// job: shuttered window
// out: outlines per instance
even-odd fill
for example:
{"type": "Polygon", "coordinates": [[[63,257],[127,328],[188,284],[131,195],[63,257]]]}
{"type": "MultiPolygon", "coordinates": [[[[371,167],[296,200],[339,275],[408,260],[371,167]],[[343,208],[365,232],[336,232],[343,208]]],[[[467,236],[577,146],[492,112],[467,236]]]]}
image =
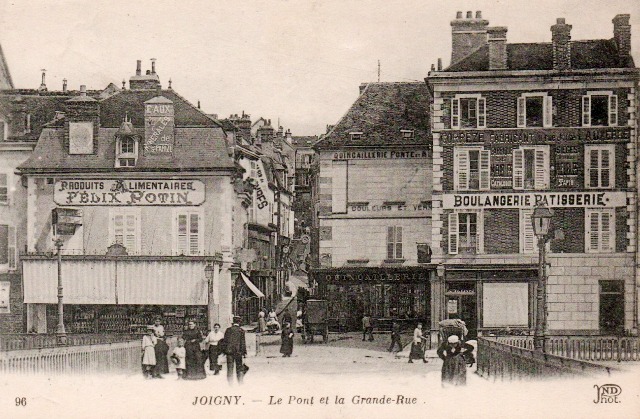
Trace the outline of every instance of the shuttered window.
{"type": "Polygon", "coordinates": [[[391,226],[387,228],[387,259],[403,259],[403,249],[402,230],[402,226],[391,226]]]}
{"type": "Polygon", "coordinates": [[[140,211],[137,209],[122,209],[120,210],[112,210],[110,217],[110,244],[118,244],[124,246],[129,254],[140,254],[140,211]]]}
{"type": "Polygon", "coordinates": [[[594,91],[588,93],[582,97],[582,126],[618,126],[618,97],[611,91],[594,91]]]}
{"type": "Polygon", "coordinates": [[[332,213],[347,213],[347,169],[348,171],[347,161],[332,161],[332,213]]]}
{"type": "Polygon", "coordinates": [[[16,233],[15,227],[10,225],[0,225],[0,266],[2,266],[6,269],[16,269],[17,265],[17,256],[16,233]]]}
{"type": "Polygon", "coordinates": [[[456,148],[454,162],[454,190],[490,190],[490,151],[477,148],[456,148]]]}
{"type": "Polygon", "coordinates": [[[531,218],[533,213],[533,209],[520,209],[520,253],[537,253],[538,249],[537,240],[534,232],[531,218]]]}
{"type": "Polygon", "coordinates": [[[613,188],[615,184],[615,145],[599,145],[597,146],[585,146],[585,186],[588,188],[613,188]]]}
{"type": "Polygon", "coordinates": [[[472,254],[483,253],[483,236],[482,211],[470,212],[450,213],[448,217],[448,248],[449,254],[472,254]]]}
{"type": "Polygon", "coordinates": [[[478,94],[471,94],[469,95],[459,95],[452,99],[451,100],[451,129],[470,128],[486,128],[486,98],[484,98],[478,94]]]}
{"type": "Polygon", "coordinates": [[[202,217],[200,211],[177,211],[175,215],[175,249],[174,253],[178,255],[194,256],[203,254],[203,232],[202,217]]]}
{"type": "Polygon", "coordinates": [[[6,173],[0,173],[0,204],[8,204],[9,202],[9,175],[6,173]]]}
{"type": "Polygon", "coordinates": [[[592,253],[613,252],[615,247],[615,214],[613,209],[587,209],[585,214],[586,248],[587,253],[592,253]]]}
{"type": "Polygon", "coordinates": [[[549,172],[550,168],[549,161],[549,146],[536,146],[534,147],[523,147],[513,150],[513,181],[514,189],[535,189],[537,190],[549,188],[549,172]]]}
{"type": "Polygon", "coordinates": [[[526,93],[517,98],[517,127],[553,127],[553,112],[552,97],[547,95],[546,93],[526,93]]]}

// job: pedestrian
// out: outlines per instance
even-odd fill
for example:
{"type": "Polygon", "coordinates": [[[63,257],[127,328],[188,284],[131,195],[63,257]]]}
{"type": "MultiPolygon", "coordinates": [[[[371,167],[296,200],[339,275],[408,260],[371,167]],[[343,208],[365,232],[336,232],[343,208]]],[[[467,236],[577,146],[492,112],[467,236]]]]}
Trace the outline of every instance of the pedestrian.
{"type": "Polygon", "coordinates": [[[409,363],[413,363],[413,359],[422,359],[424,363],[428,362],[425,358],[423,343],[426,339],[422,333],[422,324],[419,322],[414,330],[413,339],[409,356],[409,363]]]}
{"type": "Polygon", "coordinates": [[[184,331],[183,337],[185,340],[185,371],[184,378],[192,380],[203,379],[206,377],[204,369],[204,364],[200,344],[203,339],[201,331],[196,326],[194,321],[188,321],[188,329],[184,331]]]}
{"type": "Polygon", "coordinates": [[[154,369],[156,364],[155,349],[156,340],[155,331],[152,325],[147,327],[148,334],[143,336],[142,341],[142,357],[141,362],[142,366],[143,374],[145,378],[154,378],[154,369]]]}
{"type": "Polygon", "coordinates": [[[297,332],[301,332],[303,327],[303,320],[302,322],[303,313],[301,309],[298,309],[296,313],[296,330],[297,332]]]}
{"type": "Polygon", "coordinates": [[[177,345],[172,352],[171,358],[173,363],[176,365],[176,371],[179,379],[183,379],[185,371],[186,365],[185,361],[186,355],[186,351],[184,347],[184,339],[181,337],[177,339],[177,345]]]}
{"type": "Polygon", "coordinates": [[[161,336],[159,336],[159,329],[154,326],[154,333],[156,337],[156,344],[154,349],[155,353],[156,361],[156,365],[154,371],[154,376],[157,378],[163,378],[162,374],[169,374],[168,360],[167,356],[168,356],[169,347],[166,343],[164,338],[164,334],[161,336]]]}
{"type": "Polygon", "coordinates": [[[284,323],[288,323],[290,324],[293,322],[291,313],[290,313],[288,309],[284,312],[282,319],[284,325],[284,323]]]}
{"type": "Polygon", "coordinates": [[[260,333],[264,333],[266,331],[267,327],[266,323],[265,316],[266,315],[264,311],[260,311],[258,314],[258,319],[259,331],[260,333]]]}
{"type": "Polygon", "coordinates": [[[438,349],[437,354],[443,361],[441,375],[442,385],[449,384],[456,386],[466,385],[466,369],[467,359],[471,359],[470,363],[473,363],[473,346],[466,343],[462,343],[457,335],[452,335],[448,337],[447,342],[443,342],[438,349]]]}
{"type": "Polygon", "coordinates": [[[274,310],[269,311],[268,316],[267,322],[267,326],[271,332],[272,329],[276,331],[280,330],[280,325],[278,321],[277,315],[274,308],[274,310]]]}
{"type": "Polygon", "coordinates": [[[205,343],[209,345],[208,350],[209,363],[209,367],[210,371],[214,371],[214,375],[218,375],[221,369],[221,365],[218,364],[218,358],[221,353],[221,341],[223,341],[224,333],[220,329],[220,324],[216,323],[213,328],[213,330],[209,333],[205,339],[205,343]]]}
{"type": "Polygon", "coordinates": [[[288,322],[284,324],[281,336],[281,344],[280,353],[282,353],[284,357],[290,357],[292,353],[293,349],[293,341],[294,333],[291,327],[291,323],[288,322]]]}
{"type": "Polygon", "coordinates": [[[403,348],[401,341],[400,335],[401,329],[399,324],[397,321],[393,321],[392,325],[391,334],[391,343],[389,348],[389,352],[392,352],[397,343],[398,348],[399,346],[398,352],[401,352],[403,348]]]}
{"type": "Polygon", "coordinates": [[[153,327],[156,332],[156,336],[160,338],[164,338],[165,336],[165,332],[164,327],[162,324],[162,318],[160,317],[156,317],[154,321],[154,323],[153,327]]]}
{"type": "Polygon", "coordinates": [[[242,385],[244,373],[246,372],[246,367],[243,362],[243,357],[246,356],[246,351],[245,332],[240,326],[240,317],[234,316],[232,326],[226,329],[224,336],[224,345],[227,362],[227,379],[229,383],[233,382],[234,365],[238,383],[242,385]]]}
{"type": "Polygon", "coordinates": [[[363,336],[362,341],[364,341],[368,333],[369,337],[368,341],[372,341],[374,340],[373,336],[373,332],[372,321],[370,315],[367,313],[365,313],[362,319],[362,324],[363,336]]]}

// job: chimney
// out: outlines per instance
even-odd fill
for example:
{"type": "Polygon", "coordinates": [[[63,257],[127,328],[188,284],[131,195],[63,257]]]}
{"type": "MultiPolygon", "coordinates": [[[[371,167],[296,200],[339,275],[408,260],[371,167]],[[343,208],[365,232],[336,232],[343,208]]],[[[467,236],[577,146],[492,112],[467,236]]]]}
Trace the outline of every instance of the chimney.
{"type": "Polygon", "coordinates": [[[619,65],[622,67],[626,67],[631,54],[630,55],[631,45],[631,27],[629,23],[630,18],[630,14],[617,14],[612,21],[614,25],[614,39],[616,43],[618,51],[619,65]]]}
{"type": "Polygon", "coordinates": [[[141,74],[141,60],[137,60],[136,75],[136,76],[140,76],[141,74]]]}
{"type": "Polygon", "coordinates": [[[553,70],[567,70],[571,69],[571,33],[572,26],[565,23],[565,18],[557,18],[557,23],[551,27],[553,52],[553,70]]]}
{"type": "Polygon", "coordinates": [[[66,93],[67,91],[67,80],[65,77],[63,80],[63,85],[62,89],[63,93],[66,93]]]}
{"type": "Polygon", "coordinates": [[[442,71],[442,60],[443,59],[439,58],[437,60],[437,69],[438,71],[442,71]]]}
{"type": "Polygon", "coordinates": [[[490,28],[487,28],[489,49],[489,70],[502,70],[507,69],[507,52],[506,41],[507,27],[494,27],[490,28]]]}
{"type": "Polygon", "coordinates": [[[290,129],[287,129],[285,133],[285,140],[288,144],[292,144],[292,135],[290,129]]]}
{"type": "Polygon", "coordinates": [[[80,94],[65,101],[66,109],[64,125],[64,147],[71,152],[70,148],[70,138],[80,136],[88,136],[92,143],[92,149],[90,154],[95,153],[97,149],[97,136],[100,125],[100,104],[98,101],[87,94],[86,85],[80,85],[80,94]],[[90,130],[87,130],[87,124],[90,124],[90,130]]]}
{"type": "Polygon", "coordinates": [[[41,71],[41,84],[38,89],[39,92],[46,92],[47,90],[46,81],[45,79],[46,75],[46,71],[47,70],[43,69],[41,71]]]}
{"type": "Polygon", "coordinates": [[[154,58],[152,58],[150,59],[151,63],[151,74],[156,74],[155,67],[156,59],[154,58]]]}
{"type": "Polygon", "coordinates": [[[467,18],[462,18],[462,12],[457,12],[456,19],[451,21],[452,31],[452,53],[451,64],[454,64],[479,49],[487,43],[487,28],[489,21],[482,19],[482,15],[480,11],[476,12],[476,17],[473,19],[473,14],[470,10],[465,17],[467,18]]]}
{"type": "Polygon", "coordinates": [[[80,96],[86,97],[87,96],[86,89],[86,85],[80,85],[80,96]]]}
{"type": "Polygon", "coordinates": [[[141,69],[141,60],[137,60],[136,74],[130,77],[129,81],[131,90],[161,90],[161,84],[158,76],[155,72],[155,59],[151,59],[152,63],[152,70],[146,70],[146,74],[143,75],[141,69]]]}

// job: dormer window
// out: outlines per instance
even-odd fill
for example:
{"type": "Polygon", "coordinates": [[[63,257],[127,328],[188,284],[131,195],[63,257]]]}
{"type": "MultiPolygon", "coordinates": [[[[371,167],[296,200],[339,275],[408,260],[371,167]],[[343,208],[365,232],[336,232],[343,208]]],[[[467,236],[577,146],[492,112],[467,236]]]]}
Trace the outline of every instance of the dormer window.
{"type": "Polygon", "coordinates": [[[134,167],[136,163],[138,155],[138,142],[135,136],[125,136],[123,137],[118,137],[116,147],[116,162],[115,167],[134,167]]]}
{"type": "Polygon", "coordinates": [[[403,130],[405,129],[401,130],[402,136],[405,139],[413,139],[414,137],[414,131],[412,130],[403,130]]]}
{"type": "Polygon", "coordinates": [[[349,135],[351,140],[361,140],[362,138],[363,133],[361,132],[350,132],[349,135]]]}

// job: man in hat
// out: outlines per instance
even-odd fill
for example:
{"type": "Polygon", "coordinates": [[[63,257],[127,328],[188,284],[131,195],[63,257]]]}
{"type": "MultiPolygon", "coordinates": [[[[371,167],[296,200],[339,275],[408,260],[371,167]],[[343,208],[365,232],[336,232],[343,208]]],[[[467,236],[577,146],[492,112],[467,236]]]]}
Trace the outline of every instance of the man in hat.
{"type": "Polygon", "coordinates": [[[235,365],[237,380],[239,384],[242,384],[246,368],[243,362],[243,358],[247,353],[246,349],[245,334],[244,330],[240,326],[241,318],[237,316],[233,316],[233,325],[225,330],[224,337],[224,344],[227,363],[227,378],[229,383],[233,382],[234,365],[235,365]]]}

